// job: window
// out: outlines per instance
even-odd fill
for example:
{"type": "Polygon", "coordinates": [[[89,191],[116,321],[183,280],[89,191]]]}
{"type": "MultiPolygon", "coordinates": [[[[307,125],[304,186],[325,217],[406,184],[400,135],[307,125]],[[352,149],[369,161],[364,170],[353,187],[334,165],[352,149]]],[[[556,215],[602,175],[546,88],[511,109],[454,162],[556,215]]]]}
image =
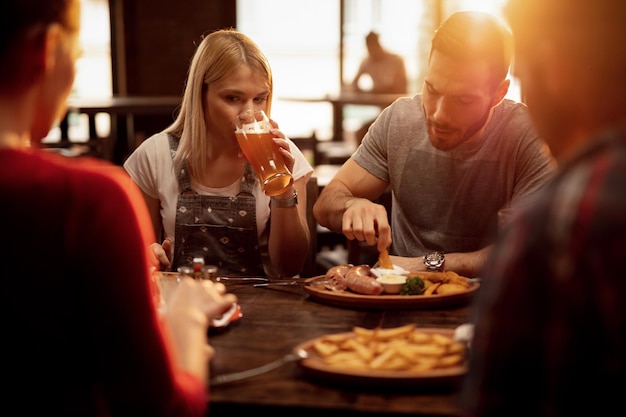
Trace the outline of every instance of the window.
{"type": "MultiPolygon", "coordinates": [[[[287,100],[291,98],[320,97],[339,93],[342,83],[350,83],[360,62],[365,55],[365,37],[370,30],[378,32],[384,47],[404,57],[409,79],[409,94],[420,92],[432,33],[438,24],[439,15],[443,19],[455,11],[466,9],[485,10],[501,17],[504,0],[434,0],[430,1],[400,0],[319,0],[315,2],[298,2],[290,0],[237,0],[237,29],[249,35],[261,48],[267,56],[273,69],[275,86],[272,115],[289,137],[307,137],[314,133],[321,140],[329,139],[332,134],[332,111],[329,103],[305,103],[287,100]],[[341,20],[341,7],[344,3],[343,24],[341,20]]],[[[347,106],[344,110],[344,129],[354,129],[380,109],[357,109],[347,106]]],[[[519,87],[513,78],[508,97],[519,100],[519,87]]]]}
{"type": "Polygon", "coordinates": [[[309,104],[285,100],[290,97],[320,97],[326,94],[334,94],[339,92],[339,36],[340,23],[339,0],[319,0],[307,2],[284,0],[237,0],[237,29],[251,37],[259,46],[269,59],[274,74],[274,99],[272,105],[272,116],[279,124],[282,130],[290,137],[306,137],[315,132],[319,138],[329,138],[332,130],[331,124],[332,112],[330,104],[324,103],[309,104]]]}
{"type": "MultiPolygon", "coordinates": [[[[269,58],[275,77],[273,116],[287,135],[293,137],[307,137],[314,133],[322,140],[332,137],[332,109],[329,103],[305,103],[287,100],[291,98],[320,97],[339,93],[342,83],[350,83],[361,60],[365,55],[365,36],[371,29],[379,32],[382,45],[404,57],[409,79],[409,93],[420,92],[430,41],[440,15],[442,19],[455,11],[465,9],[485,10],[500,16],[505,0],[317,0],[313,2],[286,0],[237,0],[237,28],[251,37],[261,48],[269,58]],[[343,23],[341,9],[344,4],[343,23]]],[[[98,98],[112,95],[109,0],[83,0],[81,41],[84,53],[77,63],[77,75],[72,97],[98,98]]],[[[347,106],[344,113],[344,128],[349,131],[377,113],[379,109],[347,106]]],[[[70,136],[74,141],[88,138],[86,121],[76,115],[70,121],[70,136]]],[[[106,115],[98,115],[97,128],[105,137],[110,123],[106,115]]],[[[519,84],[511,77],[512,85],[507,97],[520,100],[519,84]]],[[[49,138],[53,140],[59,136],[58,129],[53,129],[49,138]]]]}
{"type": "Polygon", "coordinates": [[[110,17],[109,12],[109,0],[82,0],[81,7],[82,26],[80,36],[81,45],[84,53],[77,63],[77,74],[74,86],[73,95],[77,97],[92,98],[103,98],[110,97],[112,93],[110,17]]]}
{"type": "MultiPolygon", "coordinates": [[[[109,0],[81,0],[81,26],[80,41],[83,53],[76,63],[76,77],[70,97],[93,98],[104,98],[112,96],[112,78],[109,0]]],[[[88,123],[85,115],[71,114],[69,120],[69,136],[74,141],[86,141],[88,137],[88,123]]],[[[97,118],[97,128],[102,132],[102,136],[106,136],[110,123],[107,114],[97,118]]],[[[60,137],[60,132],[58,128],[53,128],[48,136],[44,141],[49,142],[57,141],[60,137]]]]}

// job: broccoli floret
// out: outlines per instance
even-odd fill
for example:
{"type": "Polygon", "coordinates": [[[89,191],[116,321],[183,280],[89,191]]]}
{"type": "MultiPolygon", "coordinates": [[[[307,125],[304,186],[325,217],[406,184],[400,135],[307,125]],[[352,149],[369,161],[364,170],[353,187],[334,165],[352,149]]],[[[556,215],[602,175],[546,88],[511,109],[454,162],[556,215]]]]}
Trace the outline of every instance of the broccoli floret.
{"type": "Polygon", "coordinates": [[[424,293],[425,289],[425,284],[422,278],[418,276],[414,276],[412,277],[408,277],[402,287],[401,286],[400,294],[405,295],[420,295],[424,293]]]}

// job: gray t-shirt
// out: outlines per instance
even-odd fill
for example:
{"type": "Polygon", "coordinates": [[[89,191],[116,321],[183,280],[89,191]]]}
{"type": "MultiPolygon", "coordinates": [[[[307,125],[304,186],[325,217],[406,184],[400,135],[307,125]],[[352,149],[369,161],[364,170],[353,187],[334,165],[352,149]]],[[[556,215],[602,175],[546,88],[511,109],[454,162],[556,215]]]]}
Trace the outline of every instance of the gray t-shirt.
{"type": "Polygon", "coordinates": [[[493,116],[480,138],[449,151],[441,151],[432,146],[429,139],[420,94],[411,97],[401,98],[384,110],[370,128],[352,159],[374,176],[389,182],[392,195],[391,221],[393,242],[390,253],[414,258],[432,250],[447,252],[468,252],[481,249],[492,243],[497,229],[497,213],[500,208],[519,203],[549,180],[555,172],[556,164],[545,143],[539,139],[532,127],[526,105],[506,99],[494,109],[493,116]]]}

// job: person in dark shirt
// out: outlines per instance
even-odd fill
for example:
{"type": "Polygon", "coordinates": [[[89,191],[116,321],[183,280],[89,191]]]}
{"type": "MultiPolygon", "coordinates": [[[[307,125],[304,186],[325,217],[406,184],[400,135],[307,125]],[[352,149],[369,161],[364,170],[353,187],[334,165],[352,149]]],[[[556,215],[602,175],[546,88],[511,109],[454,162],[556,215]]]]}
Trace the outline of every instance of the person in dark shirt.
{"type": "Polygon", "coordinates": [[[604,416],[619,413],[624,407],[623,393],[626,385],[626,132],[626,4],[623,0],[511,0],[505,10],[515,38],[515,73],[520,79],[532,119],[540,135],[545,139],[559,163],[558,174],[503,231],[488,260],[473,314],[474,329],[468,375],[462,390],[461,407],[465,417],[492,416],[604,416]]]}

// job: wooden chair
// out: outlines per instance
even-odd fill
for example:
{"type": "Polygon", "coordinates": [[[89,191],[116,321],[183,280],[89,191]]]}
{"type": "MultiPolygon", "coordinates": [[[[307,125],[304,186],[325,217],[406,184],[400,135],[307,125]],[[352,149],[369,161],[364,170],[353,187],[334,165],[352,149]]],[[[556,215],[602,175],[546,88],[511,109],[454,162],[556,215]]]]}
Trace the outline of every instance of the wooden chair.
{"type": "Polygon", "coordinates": [[[320,162],[320,157],[318,149],[318,140],[314,131],[310,137],[295,137],[291,139],[305,155],[311,164],[314,166],[318,165],[320,162]]]}

